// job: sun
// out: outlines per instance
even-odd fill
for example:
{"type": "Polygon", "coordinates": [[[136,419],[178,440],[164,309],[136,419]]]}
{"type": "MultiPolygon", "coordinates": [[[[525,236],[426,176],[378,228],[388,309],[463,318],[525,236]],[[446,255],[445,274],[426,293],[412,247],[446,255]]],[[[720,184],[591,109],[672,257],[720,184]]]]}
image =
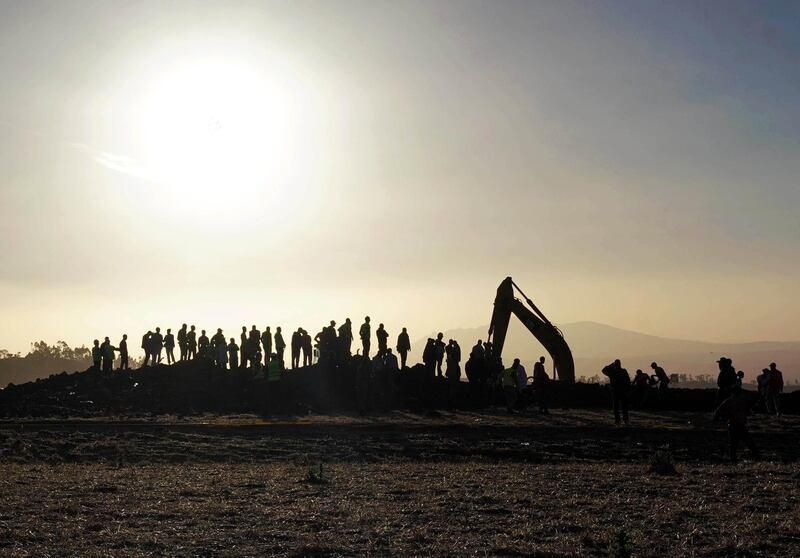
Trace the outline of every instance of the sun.
{"type": "Polygon", "coordinates": [[[287,177],[298,160],[302,147],[300,140],[304,126],[302,98],[292,77],[277,71],[249,66],[234,59],[205,59],[168,68],[152,80],[141,101],[139,124],[139,143],[143,152],[143,163],[154,180],[187,203],[220,193],[245,195],[268,188],[287,177]]]}

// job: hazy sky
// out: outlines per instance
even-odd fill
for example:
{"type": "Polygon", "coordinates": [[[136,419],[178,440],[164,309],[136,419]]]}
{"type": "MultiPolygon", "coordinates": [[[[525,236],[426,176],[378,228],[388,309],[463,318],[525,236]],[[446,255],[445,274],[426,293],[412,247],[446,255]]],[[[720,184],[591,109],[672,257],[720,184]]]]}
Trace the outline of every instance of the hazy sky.
{"type": "Polygon", "coordinates": [[[24,351],[35,338],[80,344],[126,332],[135,340],[149,327],[176,328],[184,321],[235,335],[243,323],[315,330],[332,318],[383,321],[393,336],[406,324],[415,339],[434,330],[487,324],[496,285],[511,274],[554,322],[592,320],[659,335],[708,340],[800,340],[798,281],[800,277],[800,8],[796,2],[698,1],[532,2],[116,2],[0,1],[0,347],[24,351]]]}

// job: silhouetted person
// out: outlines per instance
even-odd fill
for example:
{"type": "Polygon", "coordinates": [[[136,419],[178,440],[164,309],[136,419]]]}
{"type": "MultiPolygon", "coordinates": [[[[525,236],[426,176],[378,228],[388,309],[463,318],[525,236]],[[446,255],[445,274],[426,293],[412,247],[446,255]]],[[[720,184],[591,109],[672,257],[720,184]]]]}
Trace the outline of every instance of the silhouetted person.
{"type": "Polygon", "coordinates": [[[746,374],[742,371],[740,369],[737,373],[737,379],[736,384],[738,387],[742,387],[745,375],[746,374]]]}
{"type": "Polygon", "coordinates": [[[407,328],[403,327],[401,332],[398,337],[396,347],[398,352],[400,356],[400,365],[401,369],[406,368],[407,364],[407,359],[408,353],[411,349],[411,345],[409,336],[407,332],[407,328]]]}
{"type": "Polygon", "coordinates": [[[620,424],[620,409],[622,412],[622,417],[625,424],[629,424],[628,407],[628,394],[630,387],[630,378],[626,369],[622,368],[620,360],[616,359],[612,364],[608,365],[602,369],[602,373],[608,377],[612,396],[612,403],[614,414],[616,424],[620,424]]]}
{"type": "Polygon", "coordinates": [[[759,452],[750,435],[747,426],[747,417],[750,413],[751,408],[749,399],[747,393],[737,386],[734,386],[731,390],[731,395],[721,403],[715,412],[714,419],[724,418],[728,420],[728,428],[730,447],[730,459],[732,463],[737,463],[737,451],[739,442],[744,442],[750,450],[754,459],[759,459],[759,452]]]}
{"type": "Polygon", "coordinates": [[[302,346],[302,329],[299,327],[297,331],[293,332],[290,340],[291,360],[291,368],[294,369],[299,368],[300,353],[302,346]]]}
{"type": "Polygon", "coordinates": [[[187,360],[192,360],[196,357],[197,349],[197,343],[195,327],[193,324],[187,334],[187,360]]]}
{"type": "Polygon", "coordinates": [[[129,356],[127,344],[127,334],[123,334],[122,340],[118,343],[120,355],[121,362],[120,363],[120,370],[129,370],[129,356]]]}
{"type": "Polygon", "coordinates": [[[275,333],[274,338],[275,346],[276,350],[276,354],[279,361],[280,369],[283,370],[285,366],[284,361],[284,353],[286,345],[282,335],[281,328],[282,327],[278,326],[275,333]]]}
{"type": "Polygon", "coordinates": [[[443,374],[442,367],[445,353],[445,344],[443,340],[443,333],[439,332],[437,336],[435,343],[435,351],[437,367],[437,375],[441,378],[443,374]]]}
{"type": "Polygon", "coordinates": [[[369,316],[365,316],[365,322],[361,326],[359,332],[360,338],[362,342],[363,355],[368,358],[369,354],[371,341],[371,331],[370,320],[369,316]]]}
{"type": "Polygon", "coordinates": [[[260,341],[261,333],[254,324],[251,328],[247,341],[249,361],[251,365],[255,365],[257,358],[260,364],[260,341]]]}
{"type": "Polygon", "coordinates": [[[436,356],[436,347],[434,339],[428,337],[423,353],[422,358],[426,373],[426,380],[431,381],[435,378],[436,356]]]}
{"type": "Polygon", "coordinates": [[[784,384],[783,375],[781,371],[777,369],[776,364],[774,362],[769,365],[769,380],[767,384],[767,396],[768,412],[772,414],[773,413],[780,417],[781,415],[780,394],[784,391],[784,384]]]}
{"type": "Polygon", "coordinates": [[[383,323],[380,323],[376,331],[376,336],[378,343],[378,356],[382,356],[386,351],[388,347],[388,339],[389,335],[385,328],[383,323]]]}
{"type": "Polygon", "coordinates": [[[635,395],[635,401],[638,406],[644,406],[647,399],[648,392],[651,384],[651,378],[645,373],[641,369],[637,369],[634,377],[632,381],[633,391],[635,395]]]}
{"type": "Polygon", "coordinates": [[[101,368],[102,356],[102,350],[100,347],[99,340],[95,339],[93,342],[92,352],[93,370],[96,372],[100,372],[101,368]]]}
{"type": "Polygon", "coordinates": [[[206,334],[206,330],[201,330],[201,334],[198,340],[198,351],[201,356],[208,356],[208,349],[210,345],[210,341],[206,334]]]}
{"type": "Polygon", "coordinates": [[[102,367],[102,372],[109,373],[113,371],[114,351],[117,349],[111,345],[109,337],[105,337],[104,341],[101,345],[102,367]]]}
{"type": "Polygon", "coordinates": [[[228,357],[229,366],[230,370],[236,370],[239,366],[238,357],[239,359],[239,347],[236,343],[234,338],[232,337],[229,344],[227,345],[228,357]]]}
{"type": "Polygon", "coordinates": [[[656,363],[657,362],[652,362],[650,367],[654,370],[654,374],[656,378],[658,385],[659,392],[663,393],[668,387],[670,380],[663,368],[656,363]]]}
{"type": "Polygon", "coordinates": [[[242,368],[246,368],[249,360],[249,356],[248,335],[247,331],[246,326],[242,326],[242,332],[240,336],[240,344],[242,356],[242,362],[241,364],[242,368]]]}
{"type": "Polygon", "coordinates": [[[533,387],[536,397],[540,414],[549,414],[549,391],[550,379],[546,372],[544,364],[545,360],[545,356],[540,356],[539,360],[534,364],[533,373],[533,387]]]}
{"type": "Polygon", "coordinates": [[[273,341],[272,334],[270,330],[270,326],[266,326],[264,331],[262,334],[261,339],[265,361],[265,364],[269,365],[270,356],[272,353],[273,341]]]}
{"type": "MultiPolygon", "coordinates": [[[[508,414],[514,414],[519,391],[518,386],[518,381],[516,368],[512,364],[512,367],[502,370],[501,380],[501,384],[506,403],[506,406],[508,414]]],[[[515,359],[513,364],[518,365],[519,363],[519,359],[515,359]]]]}
{"type": "Polygon", "coordinates": [[[222,329],[218,328],[216,334],[211,339],[211,343],[213,344],[215,351],[215,362],[217,366],[224,369],[227,363],[227,344],[222,329]]]}
{"type": "Polygon", "coordinates": [[[163,337],[160,332],[160,328],[156,327],[155,333],[153,333],[150,339],[151,341],[151,350],[154,362],[155,365],[161,362],[162,358],[161,354],[163,349],[163,337]]]}
{"type": "Polygon", "coordinates": [[[457,393],[457,389],[461,379],[461,370],[460,366],[461,356],[461,352],[460,347],[457,342],[451,339],[446,348],[446,370],[445,375],[448,382],[448,387],[449,401],[451,405],[455,404],[457,393]]]}
{"type": "Polygon", "coordinates": [[[145,357],[142,366],[147,366],[152,356],[151,351],[151,343],[150,339],[152,335],[152,331],[148,331],[142,338],[142,342],[141,347],[145,353],[145,357]]]}
{"type": "Polygon", "coordinates": [[[313,352],[312,339],[310,335],[307,331],[303,329],[302,331],[301,346],[303,361],[303,366],[311,366],[312,362],[313,352]]]}
{"type": "Polygon", "coordinates": [[[768,387],[770,376],[770,372],[768,368],[763,368],[761,374],[756,378],[759,397],[760,401],[763,405],[765,412],[769,413],[769,405],[767,401],[768,391],[768,387]]]}
{"type": "Polygon", "coordinates": [[[717,361],[719,368],[719,372],[717,382],[718,390],[716,398],[716,406],[729,397],[731,393],[731,389],[736,385],[736,373],[730,358],[722,357],[717,361]]]}
{"type": "Polygon", "coordinates": [[[175,338],[173,334],[171,334],[171,329],[167,328],[167,333],[164,338],[164,347],[166,350],[167,364],[175,364],[174,352],[175,342],[175,338]]]}
{"type": "Polygon", "coordinates": [[[187,324],[183,323],[177,334],[177,341],[179,349],[179,355],[180,361],[187,361],[188,345],[188,339],[187,324]]]}
{"type": "Polygon", "coordinates": [[[484,346],[482,340],[479,339],[476,344],[471,351],[470,356],[474,356],[478,357],[482,359],[485,358],[485,351],[484,346]]]}
{"type": "Polygon", "coordinates": [[[347,356],[351,356],[351,348],[353,339],[352,328],[352,323],[349,317],[345,321],[338,329],[338,338],[343,355],[347,356]]]}

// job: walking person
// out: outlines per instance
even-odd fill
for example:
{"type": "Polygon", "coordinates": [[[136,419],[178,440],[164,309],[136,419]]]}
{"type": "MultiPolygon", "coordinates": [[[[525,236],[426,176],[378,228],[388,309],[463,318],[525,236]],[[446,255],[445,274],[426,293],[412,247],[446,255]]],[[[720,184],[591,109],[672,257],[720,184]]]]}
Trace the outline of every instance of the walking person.
{"type": "Polygon", "coordinates": [[[407,328],[403,327],[401,332],[398,337],[397,342],[396,348],[400,356],[400,365],[401,369],[405,369],[407,365],[407,359],[408,353],[411,349],[411,345],[409,336],[407,332],[407,328]]]}
{"type": "Polygon", "coordinates": [[[164,347],[166,351],[167,365],[175,363],[174,351],[175,343],[175,338],[168,327],[167,332],[164,338],[164,347]]]}
{"type": "Polygon", "coordinates": [[[714,415],[715,420],[723,418],[728,420],[729,448],[730,461],[736,464],[738,445],[743,441],[750,451],[754,459],[760,459],[760,454],[750,435],[747,425],[747,417],[750,413],[750,403],[747,393],[735,385],[731,390],[731,395],[718,406],[714,415]]]}

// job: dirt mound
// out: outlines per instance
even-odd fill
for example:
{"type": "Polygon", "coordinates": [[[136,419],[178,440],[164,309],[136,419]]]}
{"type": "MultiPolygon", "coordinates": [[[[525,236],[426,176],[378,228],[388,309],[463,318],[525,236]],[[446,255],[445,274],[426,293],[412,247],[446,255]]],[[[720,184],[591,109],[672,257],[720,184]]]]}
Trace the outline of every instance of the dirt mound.
{"type": "MultiPolygon", "coordinates": [[[[270,382],[254,377],[251,370],[223,371],[203,361],[184,362],[169,366],[162,365],[104,375],[92,369],[70,374],[66,372],[21,385],[11,385],[0,391],[0,417],[93,416],[166,414],[187,415],[207,412],[228,414],[241,413],[282,414],[328,413],[347,411],[371,412],[402,408],[419,409],[448,408],[474,409],[502,403],[502,394],[492,389],[461,382],[453,392],[443,378],[426,378],[424,368],[420,365],[392,374],[373,371],[365,378],[359,376],[360,357],[355,357],[344,365],[323,367],[315,365],[285,372],[280,381],[270,382]]],[[[607,386],[581,383],[566,385],[556,382],[550,385],[549,398],[552,406],[566,408],[608,408],[610,398],[607,386]]],[[[631,407],[685,411],[711,411],[714,405],[715,390],[675,389],[660,397],[653,390],[645,403],[633,399],[631,407]]],[[[800,392],[784,395],[784,412],[795,413],[800,409],[800,392]]]]}

